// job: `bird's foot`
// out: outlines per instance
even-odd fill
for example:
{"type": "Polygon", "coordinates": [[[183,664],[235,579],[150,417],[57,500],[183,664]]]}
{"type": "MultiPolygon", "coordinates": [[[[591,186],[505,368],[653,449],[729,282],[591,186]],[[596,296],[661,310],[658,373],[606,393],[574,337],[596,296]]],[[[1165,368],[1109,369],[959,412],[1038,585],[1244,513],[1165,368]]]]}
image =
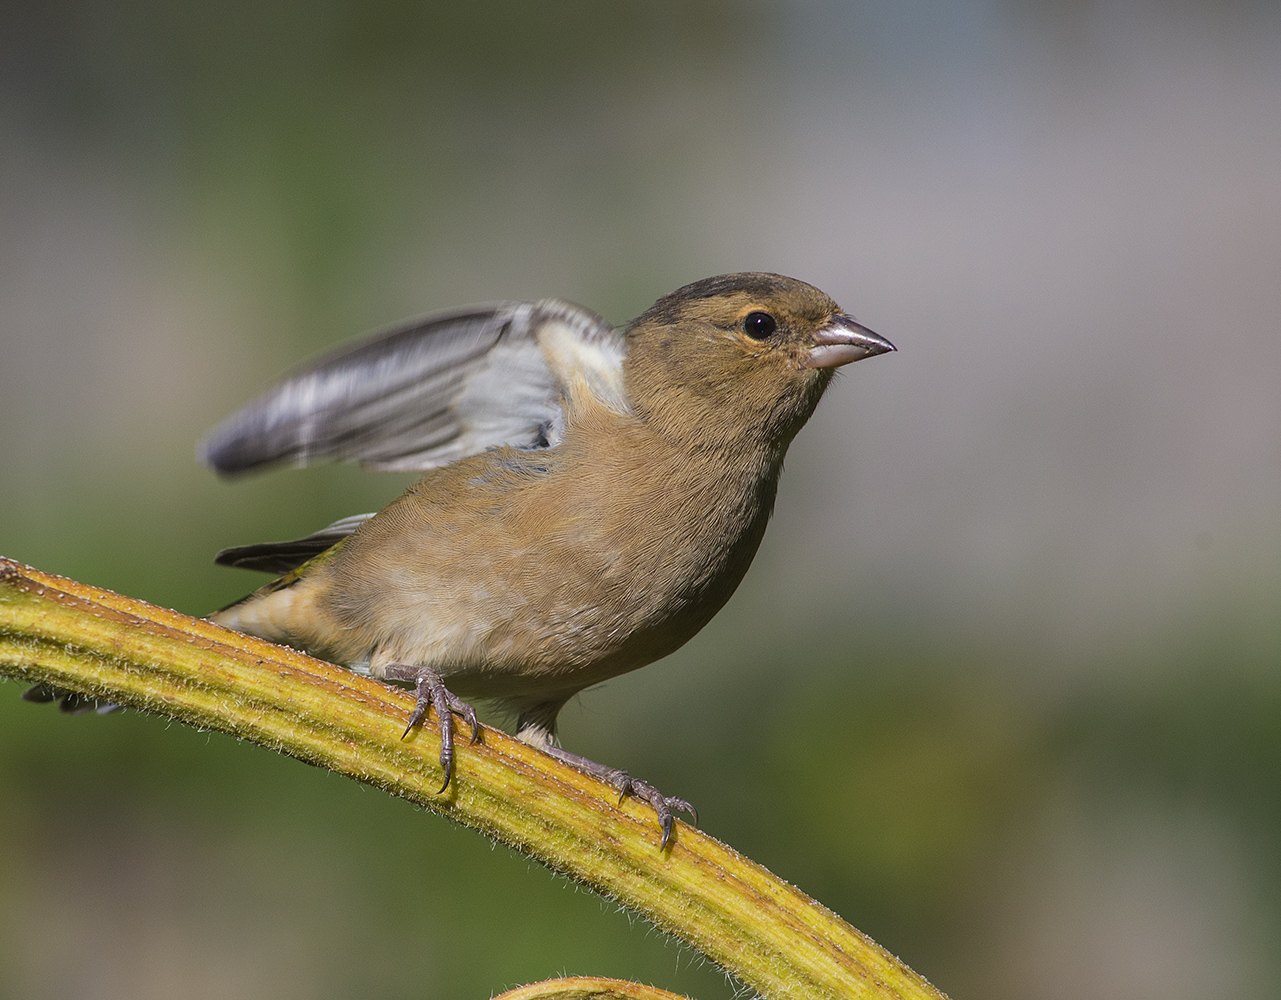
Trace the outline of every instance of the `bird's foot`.
{"type": "Polygon", "coordinates": [[[454,761],[454,731],[452,713],[457,712],[466,720],[471,730],[471,744],[481,740],[481,728],[474,708],[449,691],[440,675],[431,668],[401,664],[390,664],[383,670],[385,679],[414,683],[417,694],[417,703],[409,719],[402,739],[425,718],[429,710],[434,708],[439,721],[441,745],[439,758],[444,774],[444,781],[438,793],[443,793],[448,787],[452,777],[454,761]]]}
{"type": "Polygon", "coordinates": [[[646,802],[654,809],[662,832],[660,850],[665,850],[672,840],[674,825],[674,809],[692,816],[693,825],[698,826],[697,810],[687,801],[677,797],[665,796],[649,783],[633,778],[624,771],[606,766],[553,745],[549,744],[541,748],[547,753],[585,773],[598,778],[615,788],[619,793],[619,802],[630,796],[646,802]]]}

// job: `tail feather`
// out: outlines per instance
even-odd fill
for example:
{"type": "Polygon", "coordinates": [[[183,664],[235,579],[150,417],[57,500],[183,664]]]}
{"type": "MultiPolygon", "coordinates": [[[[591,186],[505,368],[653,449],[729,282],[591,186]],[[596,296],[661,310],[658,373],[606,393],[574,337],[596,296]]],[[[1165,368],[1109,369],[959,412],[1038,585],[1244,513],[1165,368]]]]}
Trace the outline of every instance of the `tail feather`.
{"type": "Polygon", "coordinates": [[[23,700],[34,703],[49,703],[58,700],[60,712],[70,714],[83,714],[91,711],[101,715],[120,710],[123,706],[94,698],[41,683],[26,690],[22,695],[23,700]]]}
{"type": "Polygon", "coordinates": [[[304,538],[283,542],[261,543],[228,548],[217,553],[214,560],[216,564],[278,574],[287,574],[344,539],[374,515],[370,512],[342,519],[304,538]]]}
{"type": "MultiPolygon", "coordinates": [[[[207,616],[211,620],[230,628],[277,642],[289,643],[293,637],[286,626],[297,595],[293,588],[304,576],[304,567],[321,564],[335,553],[349,536],[374,514],[361,514],[338,521],[304,538],[289,542],[259,544],[226,549],[217,554],[214,561],[219,564],[283,574],[268,584],[207,616]]],[[[41,683],[33,686],[23,693],[23,700],[35,703],[58,702],[61,711],[70,714],[98,713],[105,714],[118,710],[123,706],[41,683]]]]}

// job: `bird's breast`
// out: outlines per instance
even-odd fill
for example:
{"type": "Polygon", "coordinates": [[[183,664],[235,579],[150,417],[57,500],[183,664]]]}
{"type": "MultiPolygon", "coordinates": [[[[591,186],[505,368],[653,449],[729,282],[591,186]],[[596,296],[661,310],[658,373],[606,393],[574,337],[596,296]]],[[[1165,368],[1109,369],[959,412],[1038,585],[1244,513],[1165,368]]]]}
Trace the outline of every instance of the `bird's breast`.
{"type": "Polygon", "coordinates": [[[772,504],[778,471],[716,455],[692,457],[648,438],[636,422],[606,435],[569,435],[559,448],[543,452],[494,451],[434,472],[354,534],[333,564],[325,590],[334,618],[357,645],[371,648],[376,661],[434,665],[466,696],[506,696],[558,682],[574,689],[654,661],[685,643],[717,612],[740,582],[760,542],[772,504]]]}

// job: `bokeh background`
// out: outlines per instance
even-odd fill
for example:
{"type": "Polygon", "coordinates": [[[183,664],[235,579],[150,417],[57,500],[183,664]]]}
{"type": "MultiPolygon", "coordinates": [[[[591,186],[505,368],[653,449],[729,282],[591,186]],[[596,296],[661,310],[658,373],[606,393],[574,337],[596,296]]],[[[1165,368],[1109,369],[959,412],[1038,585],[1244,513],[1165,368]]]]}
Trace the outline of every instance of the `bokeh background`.
{"type": "MultiPolygon", "coordinates": [[[[777,270],[813,281],[901,350],[845,372],[791,451],[774,524],[747,582],[721,616],[676,656],[581,696],[562,714],[565,743],[696,801],[708,830],[817,896],[957,998],[1281,998],[1281,7],[1274,2],[1159,3],[1064,0],[468,3],[43,0],[0,9],[0,553],[197,615],[241,595],[262,578],[210,564],[220,546],[294,536],[392,499],[406,479],[331,467],[222,483],[192,458],[200,434],[289,366],[354,334],[424,311],[493,298],[567,296],[623,322],[681,283],[735,269],[777,270]]],[[[16,997],[476,997],[559,972],[625,975],[709,1000],[735,995],[721,973],[626,914],[482,838],[378,793],[255,748],[136,714],[72,718],[22,702],[15,683],[0,685],[0,995],[16,997]]]]}

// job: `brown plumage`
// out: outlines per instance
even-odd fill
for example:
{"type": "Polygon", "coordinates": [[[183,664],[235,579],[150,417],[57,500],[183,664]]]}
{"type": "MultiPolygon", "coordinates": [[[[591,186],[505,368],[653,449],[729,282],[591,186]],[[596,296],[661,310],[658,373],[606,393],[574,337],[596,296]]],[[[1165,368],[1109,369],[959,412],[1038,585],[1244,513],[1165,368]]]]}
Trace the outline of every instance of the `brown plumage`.
{"type": "MultiPolygon", "coordinates": [[[[211,618],[383,678],[416,681],[421,701],[414,722],[428,709],[469,711],[458,698],[497,699],[515,712],[519,736],[652,802],[670,839],[671,808],[689,805],[554,746],[556,713],[583,688],[662,658],[688,640],[724,605],[745,574],[766,529],[786,448],[813,411],[836,366],[894,348],[847,317],[830,298],[807,284],[777,275],[739,274],[700,281],[662,298],[619,335],[586,311],[555,302],[495,306],[466,315],[508,324],[478,352],[428,372],[451,387],[439,405],[445,432],[405,431],[400,409],[371,429],[365,417],[352,417],[335,430],[315,432],[318,413],[357,411],[384,396],[367,388],[374,348],[358,346],[295,375],[217,432],[204,451],[220,472],[252,467],[280,458],[377,458],[382,467],[426,466],[428,474],[379,514],[311,543],[321,554],[256,545],[220,554],[220,562],[276,568],[300,561],[295,570],[211,618]],[[490,381],[497,386],[495,400],[530,421],[490,442],[485,417],[490,381]],[[373,439],[350,446],[354,427],[373,439]]],[[[383,335],[389,353],[435,346],[458,324],[457,315],[383,335]]],[[[445,739],[441,754],[448,782],[453,747],[445,739]]]]}

